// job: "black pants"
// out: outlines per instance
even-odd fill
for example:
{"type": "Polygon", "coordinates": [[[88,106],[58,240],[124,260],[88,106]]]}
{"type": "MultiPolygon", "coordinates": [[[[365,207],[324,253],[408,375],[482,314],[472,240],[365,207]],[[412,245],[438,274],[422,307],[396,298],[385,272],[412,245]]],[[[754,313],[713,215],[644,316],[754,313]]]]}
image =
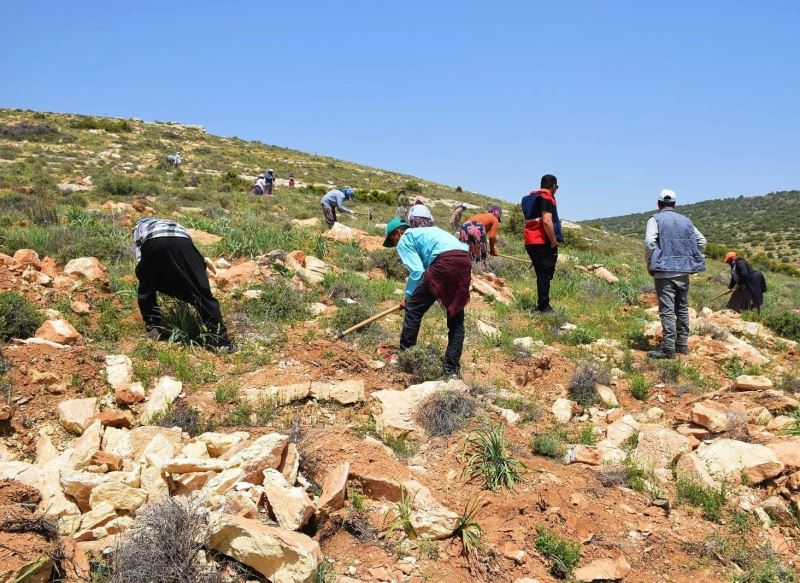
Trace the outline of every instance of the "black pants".
{"type": "Polygon", "coordinates": [[[540,311],[550,309],[550,285],[554,275],[557,262],[558,254],[557,248],[552,248],[548,242],[547,244],[529,244],[525,246],[528,254],[533,264],[537,280],[537,307],[540,311]]]}
{"type": "MultiPolygon", "coordinates": [[[[405,350],[416,345],[421,322],[424,315],[437,299],[424,278],[406,303],[405,314],[400,340],[400,351],[405,350]]],[[[457,374],[460,369],[460,360],[462,353],[465,334],[464,329],[464,310],[447,317],[448,335],[448,343],[444,358],[444,373],[449,374],[457,374]]]]}
{"type": "Polygon", "coordinates": [[[212,295],[203,257],[188,237],[158,237],[145,242],[141,248],[142,256],[136,268],[136,275],[139,281],[138,296],[138,305],[147,329],[160,326],[160,316],[157,298],[157,292],[182,300],[196,308],[209,334],[215,335],[211,342],[228,341],[227,332],[222,320],[219,303],[212,295]]]}

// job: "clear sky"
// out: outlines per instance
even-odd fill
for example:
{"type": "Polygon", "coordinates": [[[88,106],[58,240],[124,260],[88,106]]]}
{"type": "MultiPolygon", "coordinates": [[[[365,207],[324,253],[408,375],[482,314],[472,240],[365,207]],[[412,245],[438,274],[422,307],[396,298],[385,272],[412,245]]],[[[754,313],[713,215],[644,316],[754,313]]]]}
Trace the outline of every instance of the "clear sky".
{"type": "Polygon", "coordinates": [[[800,1],[781,1],[515,1],[295,2],[165,1],[167,2],[26,1],[4,2],[0,48],[0,106],[199,123],[210,132],[296,148],[407,173],[515,201],[537,185],[543,172],[559,176],[561,216],[582,219],[650,209],[660,188],[674,188],[682,202],[800,187],[800,1]]]}

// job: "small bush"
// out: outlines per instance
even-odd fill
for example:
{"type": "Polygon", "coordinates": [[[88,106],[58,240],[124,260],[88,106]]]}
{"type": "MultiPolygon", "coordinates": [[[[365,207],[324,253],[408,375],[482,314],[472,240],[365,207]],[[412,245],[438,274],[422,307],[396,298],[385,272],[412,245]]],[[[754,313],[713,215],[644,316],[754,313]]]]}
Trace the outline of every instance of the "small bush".
{"type": "Polygon", "coordinates": [[[535,542],[537,550],[545,556],[550,563],[550,573],[557,578],[565,579],[571,576],[580,559],[580,543],[569,541],[558,536],[545,527],[541,525],[537,527],[537,534],[535,542]]]}
{"type": "Polygon", "coordinates": [[[579,366],[573,375],[571,379],[568,387],[570,398],[574,401],[584,406],[591,406],[596,402],[597,398],[596,384],[608,384],[610,381],[610,373],[596,364],[590,363],[584,363],[579,366]]]}
{"type": "Polygon", "coordinates": [[[23,296],[15,292],[0,292],[0,340],[7,341],[13,338],[28,338],[32,336],[44,320],[34,306],[23,296]]]}
{"type": "Polygon", "coordinates": [[[128,120],[119,119],[101,118],[89,116],[82,116],[71,124],[72,127],[78,129],[99,129],[108,132],[130,132],[133,128],[128,120]]]}
{"type": "Polygon", "coordinates": [[[570,344],[577,345],[581,345],[590,344],[598,339],[598,335],[595,331],[585,328],[578,328],[571,331],[567,336],[567,340],[570,344]]]}
{"type": "Polygon", "coordinates": [[[453,389],[445,389],[435,393],[423,401],[417,410],[416,420],[425,430],[427,434],[435,437],[450,435],[464,426],[469,418],[473,416],[478,406],[477,401],[464,392],[453,389]]]}
{"type": "Polygon", "coordinates": [[[732,583],[795,583],[797,580],[797,576],[794,570],[790,567],[784,564],[776,554],[771,554],[765,559],[755,562],[748,567],[746,571],[733,577],[732,583]]]}
{"type": "Polygon", "coordinates": [[[770,311],[765,314],[762,319],[763,323],[781,337],[796,341],[800,341],[800,313],[799,313],[787,309],[781,310],[770,311]]]}
{"type": "Polygon", "coordinates": [[[703,516],[708,520],[715,522],[722,522],[724,508],[727,495],[726,483],[721,484],[720,489],[707,487],[693,480],[686,478],[679,478],[676,484],[676,502],[688,504],[702,509],[703,516]]]}
{"type": "Polygon", "coordinates": [[[474,478],[480,478],[490,490],[501,488],[513,489],[516,484],[524,481],[520,473],[526,469],[525,464],[509,453],[502,423],[496,426],[487,422],[483,427],[477,430],[466,439],[465,446],[465,453],[470,453],[464,470],[474,478]]]}
{"type": "Polygon", "coordinates": [[[179,427],[185,432],[193,437],[213,429],[213,425],[211,421],[203,418],[199,411],[181,401],[171,404],[164,412],[155,415],[151,421],[153,425],[166,428],[179,427]]]}
{"type": "Polygon", "coordinates": [[[443,362],[439,348],[431,344],[417,345],[411,348],[398,353],[398,365],[401,371],[411,374],[413,382],[417,383],[441,379],[443,375],[443,362]]]}
{"type": "Polygon", "coordinates": [[[682,363],[678,360],[661,360],[658,364],[659,375],[661,382],[668,384],[674,384],[678,382],[681,376],[682,368],[682,363]]]}
{"type": "Polygon", "coordinates": [[[308,316],[308,299],[306,295],[292,286],[285,278],[275,277],[254,288],[262,292],[260,298],[247,300],[244,306],[244,312],[252,321],[273,323],[288,322],[301,320],[308,316]]]}
{"type": "Polygon", "coordinates": [[[60,133],[57,127],[42,123],[28,123],[24,122],[14,125],[0,125],[0,138],[15,140],[42,141],[48,141],[60,137],[60,133]]]}
{"type": "Polygon", "coordinates": [[[522,423],[535,421],[541,417],[541,411],[536,401],[529,401],[520,396],[510,398],[498,397],[494,398],[493,402],[496,406],[514,411],[520,415],[522,423]]]}
{"type": "Polygon", "coordinates": [[[161,190],[159,186],[153,183],[130,177],[112,174],[101,177],[97,182],[95,188],[97,192],[114,197],[126,197],[138,195],[153,195],[160,194],[161,190]]]}
{"type": "Polygon", "coordinates": [[[389,279],[400,281],[404,281],[408,273],[397,253],[393,250],[376,250],[369,253],[368,258],[368,266],[371,268],[377,268],[383,270],[389,279]]]}
{"type": "Polygon", "coordinates": [[[180,582],[207,583],[221,583],[223,579],[214,562],[201,561],[203,547],[208,543],[209,535],[204,508],[198,499],[178,499],[169,496],[160,501],[152,502],[138,511],[133,525],[121,536],[113,553],[113,568],[110,583],[169,583],[180,582]]]}
{"type": "Polygon", "coordinates": [[[562,460],[566,454],[567,446],[563,439],[562,435],[558,432],[549,432],[541,434],[535,435],[531,442],[531,448],[536,454],[555,459],[562,460]]]}
{"type": "Polygon", "coordinates": [[[645,376],[640,373],[632,373],[629,378],[629,389],[632,396],[641,401],[646,401],[649,393],[649,384],[645,376]]]}
{"type": "MultiPolygon", "coordinates": [[[[360,303],[353,304],[345,304],[339,307],[332,318],[332,323],[335,328],[340,331],[345,330],[361,322],[374,315],[368,308],[360,303]]],[[[371,327],[367,326],[357,332],[363,332],[371,327]]]]}

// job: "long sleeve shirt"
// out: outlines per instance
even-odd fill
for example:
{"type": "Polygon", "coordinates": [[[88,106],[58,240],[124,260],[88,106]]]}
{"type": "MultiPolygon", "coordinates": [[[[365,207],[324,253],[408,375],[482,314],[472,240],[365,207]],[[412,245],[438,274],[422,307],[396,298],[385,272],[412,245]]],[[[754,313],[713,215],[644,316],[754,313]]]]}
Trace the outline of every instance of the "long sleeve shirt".
{"type": "Polygon", "coordinates": [[[405,289],[405,297],[409,299],[422,280],[425,271],[435,260],[441,254],[448,251],[457,250],[467,251],[468,247],[451,234],[435,227],[407,229],[397,244],[397,250],[400,258],[409,273],[405,289]]]}
{"type": "Polygon", "coordinates": [[[345,194],[335,188],[324,195],[321,200],[322,205],[332,208],[336,208],[351,215],[352,211],[344,206],[345,194]]]}
{"type": "MultiPolygon", "coordinates": [[[[647,222],[644,244],[645,257],[646,265],[650,266],[650,259],[658,245],[658,225],[655,217],[650,217],[647,222]]],[[[694,235],[701,253],[705,248],[707,243],[706,239],[698,229],[694,226],[694,235]]],[[[685,273],[671,272],[656,272],[653,277],[660,278],[674,278],[682,275],[686,275],[685,273]]]]}
{"type": "Polygon", "coordinates": [[[141,250],[144,243],[150,239],[162,237],[176,237],[191,238],[187,230],[177,222],[169,220],[153,218],[144,218],[137,221],[133,230],[133,236],[135,248],[135,255],[137,264],[141,259],[142,252],[141,250]]]}

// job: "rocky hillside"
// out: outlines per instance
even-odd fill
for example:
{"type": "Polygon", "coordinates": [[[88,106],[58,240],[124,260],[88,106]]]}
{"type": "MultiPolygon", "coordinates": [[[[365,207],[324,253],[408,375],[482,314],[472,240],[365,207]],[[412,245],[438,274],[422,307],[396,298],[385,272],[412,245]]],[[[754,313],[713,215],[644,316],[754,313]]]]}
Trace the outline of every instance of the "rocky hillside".
{"type": "MultiPolygon", "coordinates": [[[[715,246],[712,250],[717,255],[731,249],[750,257],[755,256],[755,262],[774,269],[780,269],[799,276],[797,268],[800,263],[800,191],[796,191],[776,192],[764,195],[710,200],[681,206],[680,210],[690,218],[715,246]]],[[[645,224],[652,211],[647,212],[592,220],[585,223],[620,234],[642,238],[644,234],[645,224]]]]}
{"type": "MultiPolygon", "coordinates": [[[[403,316],[396,313],[339,341],[334,333],[397,303],[405,274],[394,253],[380,248],[382,224],[395,213],[394,192],[411,178],[278,149],[215,137],[186,126],[5,111],[0,129],[0,425],[0,581],[187,581],[360,582],[705,581],[797,581],[800,502],[800,371],[798,357],[800,288],[790,276],[768,272],[771,289],[762,315],[742,318],[710,300],[727,285],[726,266],[716,261],[691,283],[692,333],[689,355],[673,361],[648,361],[645,352],[660,336],[653,290],[637,241],[586,226],[569,229],[552,290],[555,315],[537,314],[533,281],[524,261],[496,258],[474,274],[461,379],[441,379],[441,352],[446,339],[445,317],[436,309],[425,317],[418,347],[394,359],[403,316]],[[138,311],[129,229],[139,216],[174,216],[188,227],[207,260],[212,287],[240,352],[230,355],[205,350],[196,319],[179,304],[165,302],[169,341],[146,337],[138,311]],[[324,232],[319,216],[318,187],[343,181],[357,188],[356,215],[324,232]],[[250,195],[249,178],[265,166],[304,178],[295,190],[280,183],[274,198],[250,195]],[[187,161],[179,171],[162,164],[163,155],[178,149],[187,161]]],[[[516,221],[506,221],[499,248],[504,255],[522,257],[516,221]]],[[[452,189],[413,179],[431,201],[449,199],[452,189]]],[[[447,222],[450,202],[432,205],[438,223],[447,222]]]]}

